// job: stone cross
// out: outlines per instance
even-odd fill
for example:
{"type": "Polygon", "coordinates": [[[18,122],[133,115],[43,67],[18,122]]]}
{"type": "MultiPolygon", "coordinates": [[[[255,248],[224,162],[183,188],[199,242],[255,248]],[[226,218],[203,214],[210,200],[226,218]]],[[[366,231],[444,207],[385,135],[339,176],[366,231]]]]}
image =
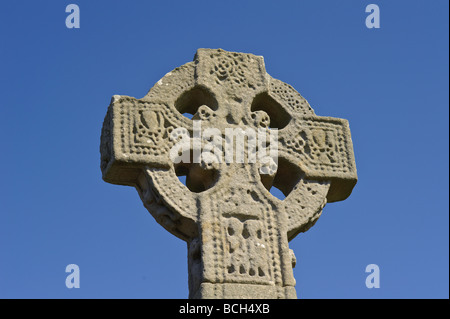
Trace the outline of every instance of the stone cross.
{"type": "MultiPolygon", "coordinates": [[[[296,298],[295,281],[293,274],[296,259],[288,244],[296,235],[309,229],[317,221],[326,203],[343,200],[349,196],[357,180],[353,149],[348,122],[342,119],[317,116],[304,98],[289,85],[266,74],[263,57],[250,54],[230,52],[219,49],[198,49],[193,61],[171,71],[158,81],[143,99],[114,95],[104,121],[101,138],[101,168],[104,181],[111,183],[136,187],[145,207],[166,230],[187,242],[188,252],[189,298],[296,298]],[[195,142],[188,144],[188,154],[182,149],[177,155],[186,155],[190,161],[173,160],[173,149],[181,139],[187,136],[201,146],[211,143],[211,136],[195,137],[194,121],[200,121],[204,133],[210,127],[223,133],[227,128],[243,130],[245,138],[230,142],[237,147],[247,145],[255,135],[245,135],[249,128],[278,132],[275,138],[264,139],[267,145],[276,146],[277,157],[266,160],[249,161],[251,150],[245,148],[245,161],[227,160],[205,161],[196,148],[195,142]],[[285,194],[285,199],[276,198],[268,191],[274,186],[285,194]],[[179,180],[178,176],[187,176],[185,185],[179,180]]],[[[219,144],[230,138],[221,136],[219,144]]]]}

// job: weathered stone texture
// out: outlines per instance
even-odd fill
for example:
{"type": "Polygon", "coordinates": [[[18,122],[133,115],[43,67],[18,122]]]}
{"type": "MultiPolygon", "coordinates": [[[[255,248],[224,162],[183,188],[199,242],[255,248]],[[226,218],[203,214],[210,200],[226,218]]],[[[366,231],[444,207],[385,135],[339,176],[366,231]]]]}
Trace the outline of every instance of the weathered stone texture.
{"type": "Polygon", "coordinates": [[[255,55],[200,48],[193,61],[175,69],[167,74],[141,99],[117,95],[113,97],[104,122],[101,139],[101,167],[104,180],[110,183],[136,187],[144,205],[159,223],[171,233],[188,242],[189,298],[296,298],[293,270],[295,258],[287,243],[299,233],[306,231],[317,221],[326,203],[343,200],[349,196],[357,180],[356,170],[348,122],[342,119],[316,116],[307,101],[289,85],[273,78],[266,73],[263,58],[255,55]],[[216,128],[222,131],[226,128],[263,128],[278,129],[278,165],[269,168],[270,174],[261,174],[260,168],[268,163],[186,163],[174,164],[168,154],[176,142],[169,138],[169,134],[182,133],[181,127],[192,133],[194,119],[202,120],[202,128],[216,128]],[[268,190],[273,186],[279,188],[287,197],[283,200],[273,197],[268,190]],[[177,175],[187,175],[187,186],[178,181],[177,175]],[[193,120],[182,115],[186,112],[194,114],[193,120]]]}

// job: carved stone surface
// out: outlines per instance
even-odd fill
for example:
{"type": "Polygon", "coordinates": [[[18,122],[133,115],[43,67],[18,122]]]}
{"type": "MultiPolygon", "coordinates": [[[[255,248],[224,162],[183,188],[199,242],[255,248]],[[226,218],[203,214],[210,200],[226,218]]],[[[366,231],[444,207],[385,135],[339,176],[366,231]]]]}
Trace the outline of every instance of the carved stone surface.
{"type": "MultiPolygon", "coordinates": [[[[306,100],[289,85],[273,78],[266,73],[262,56],[209,49],[199,49],[193,61],[175,69],[167,74],[141,99],[117,95],[113,97],[104,121],[101,139],[101,168],[105,182],[136,187],[145,207],[165,229],[188,243],[189,298],[296,298],[294,273],[295,257],[288,244],[298,233],[306,231],[317,221],[326,203],[343,200],[349,196],[357,180],[356,170],[348,121],[341,119],[316,116],[306,100]],[[193,138],[193,120],[201,121],[202,129],[215,128],[222,132],[228,128],[278,130],[277,139],[268,141],[278,145],[278,163],[246,160],[242,162],[174,163],[169,152],[186,131],[193,138]],[[287,196],[283,201],[275,197],[268,190],[273,186],[278,188],[287,196]],[[186,186],[178,180],[179,175],[186,175],[186,186]],[[185,117],[184,112],[193,114],[192,119],[185,117]],[[266,175],[260,172],[265,164],[267,169],[266,175]]],[[[248,140],[244,140],[245,155],[249,157],[248,140]]],[[[205,146],[209,141],[200,139],[201,146],[205,146]]]]}

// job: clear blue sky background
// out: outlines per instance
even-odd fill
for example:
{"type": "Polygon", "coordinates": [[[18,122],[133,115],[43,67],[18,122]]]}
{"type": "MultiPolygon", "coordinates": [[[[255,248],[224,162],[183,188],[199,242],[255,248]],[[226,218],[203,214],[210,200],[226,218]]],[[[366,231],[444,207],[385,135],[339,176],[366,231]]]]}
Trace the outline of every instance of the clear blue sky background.
{"type": "Polygon", "coordinates": [[[121,94],[140,98],[167,72],[192,60],[197,48],[216,48],[264,55],[268,73],[296,88],[310,103],[318,115],[346,118],[350,121],[359,177],[359,182],[348,200],[327,205],[321,218],[313,228],[290,243],[298,258],[295,274],[299,298],[449,298],[449,188],[448,1],[316,1],[100,1],[75,0],[71,1],[3,1],[0,12],[0,168],[0,298],[186,298],[188,294],[186,244],[162,229],[145,209],[133,188],[107,184],[101,180],[99,146],[102,122],[112,94],[121,94]],[[81,268],[81,288],[68,290],[65,285],[65,266],[73,262],[81,268]],[[379,4],[381,11],[381,29],[365,28],[365,7],[370,3],[379,4]],[[81,12],[81,29],[67,29],[65,7],[71,3],[79,4],[81,12]],[[381,288],[367,290],[365,266],[374,263],[380,266],[381,288]]]}

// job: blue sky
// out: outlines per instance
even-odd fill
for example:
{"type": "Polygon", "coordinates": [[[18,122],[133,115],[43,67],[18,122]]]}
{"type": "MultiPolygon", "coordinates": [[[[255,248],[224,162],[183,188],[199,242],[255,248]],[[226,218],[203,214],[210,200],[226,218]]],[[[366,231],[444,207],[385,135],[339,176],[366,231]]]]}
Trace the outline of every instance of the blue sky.
{"type": "Polygon", "coordinates": [[[186,244],[160,227],[143,206],[135,189],[106,183],[101,180],[99,146],[102,122],[112,94],[120,94],[141,98],[162,76],[176,67],[191,61],[197,48],[219,48],[264,56],[268,73],[294,87],[307,99],[318,115],[344,118],[350,121],[359,180],[351,196],[345,201],[326,205],[322,216],[314,227],[290,242],[298,261],[294,271],[299,298],[449,298],[449,188],[448,1],[201,1],[75,1],[3,1],[0,13],[0,141],[2,146],[0,192],[0,298],[186,298],[188,294],[186,244]],[[381,29],[367,29],[365,7],[370,3],[378,3],[381,13],[381,29]],[[65,7],[71,3],[79,4],[81,14],[81,29],[67,29],[65,7]],[[77,263],[81,272],[80,289],[66,289],[65,266],[77,263]],[[365,268],[369,263],[380,266],[380,289],[367,289],[365,268]]]}

